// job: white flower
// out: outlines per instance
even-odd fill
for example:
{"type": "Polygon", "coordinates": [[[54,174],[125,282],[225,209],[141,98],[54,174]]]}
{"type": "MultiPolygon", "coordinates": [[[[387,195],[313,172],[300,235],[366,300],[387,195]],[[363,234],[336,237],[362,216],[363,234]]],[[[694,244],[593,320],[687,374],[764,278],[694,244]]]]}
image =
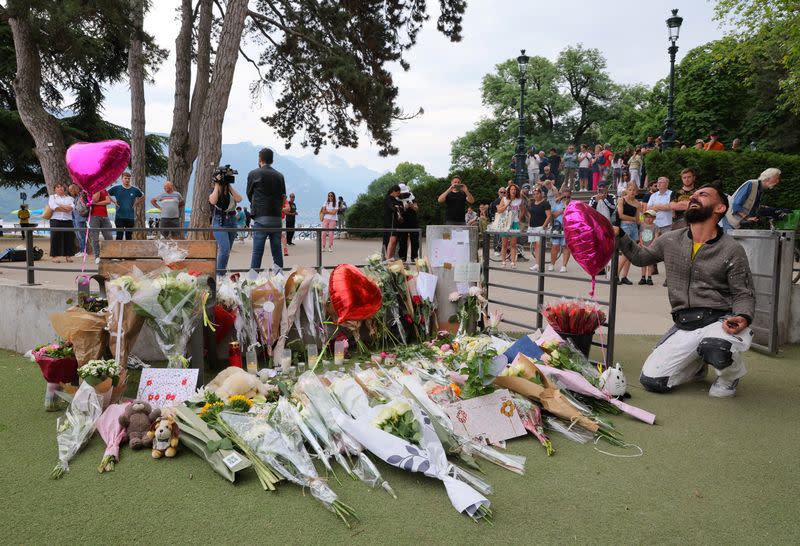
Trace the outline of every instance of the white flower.
{"type": "Polygon", "coordinates": [[[390,406],[384,406],[378,413],[375,417],[371,422],[371,425],[376,428],[382,428],[382,424],[393,416],[394,414],[390,406]]]}
{"type": "Polygon", "coordinates": [[[468,295],[474,297],[481,296],[482,294],[482,289],[477,286],[471,286],[468,291],[468,295]]]}
{"type": "Polygon", "coordinates": [[[461,295],[457,292],[454,291],[449,294],[449,301],[452,302],[456,302],[460,299],[461,295]]]}
{"type": "Polygon", "coordinates": [[[399,274],[400,273],[404,272],[404,265],[400,262],[394,262],[387,268],[390,272],[399,274]]]}
{"type": "Polygon", "coordinates": [[[197,282],[197,278],[184,271],[182,271],[176,276],[176,280],[181,283],[184,283],[189,286],[194,286],[197,282]]]}

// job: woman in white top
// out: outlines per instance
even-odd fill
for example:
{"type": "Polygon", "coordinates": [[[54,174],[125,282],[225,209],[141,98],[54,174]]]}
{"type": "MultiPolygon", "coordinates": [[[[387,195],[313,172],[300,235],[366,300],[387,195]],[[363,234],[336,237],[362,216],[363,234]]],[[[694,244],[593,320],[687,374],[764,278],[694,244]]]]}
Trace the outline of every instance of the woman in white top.
{"type": "Polygon", "coordinates": [[[581,144],[580,148],[580,152],[578,155],[579,169],[579,183],[580,191],[587,191],[590,180],[590,169],[593,156],[588,150],[586,144],[581,144]]]}
{"type": "MultiPolygon", "coordinates": [[[[74,228],[72,217],[72,213],[74,206],[74,199],[66,193],[66,185],[58,181],[54,187],[55,193],[49,197],[48,204],[49,208],[53,211],[50,221],[51,228],[74,228]]],[[[50,254],[53,259],[53,262],[60,263],[63,257],[69,262],[73,262],[72,257],[75,253],[75,232],[71,229],[68,231],[51,231],[51,237],[50,254]]]]}
{"type": "MultiPolygon", "coordinates": [[[[524,214],[527,210],[527,206],[523,205],[523,200],[520,196],[520,188],[515,184],[511,184],[507,189],[507,194],[498,205],[497,210],[498,213],[504,213],[508,212],[511,216],[511,231],[519,230],[520,222],[520,216],[524,214]]],[[[516,269],[517,251],[517,236],[502,237],[501,253],[502,259],[502,266],[506,267],[506,253],[510,245],[511,268],[516,269]]]]}
{"type": "MultiPolygon", "coordinates": [[[[339,209],[334,192],[329,192],[327,196],[327,200],[320,209],[320,214],[322,218],[322,227],[330,229],[337,227],[338,213],[339,209]]],[[[328,252],[333,252],[334,238],[334,231],[322,231],[322,248],[325,252],[325,247],[326,237],[329,241],[328,252]]]]}

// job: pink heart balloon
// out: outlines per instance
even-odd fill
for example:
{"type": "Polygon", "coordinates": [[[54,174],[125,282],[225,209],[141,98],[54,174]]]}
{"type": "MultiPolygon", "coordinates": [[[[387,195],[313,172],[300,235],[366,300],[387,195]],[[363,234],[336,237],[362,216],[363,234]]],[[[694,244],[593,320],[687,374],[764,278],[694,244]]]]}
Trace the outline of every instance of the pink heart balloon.
{"type": "Polygon", "coordinates": [[[572,201],[565,210],[563,223],[566,243],[574,258],[592,278],[592,289],[589,296],[594,296],[595,280],[596,275],[603,270],[613,256],[616,246],[615,235],[611,224],[605,217],[583,202],[572,201]]]}
{"type": "Polygon", "coordinates": [[[67,168],[73,181],[85,191],[90,200],[95,193],[106,188],[120,176],[129,164],[130,156],[130,146],[126,142],[119,140],[109,140],[92,143],[76,143],[69,147],[66,153],[66,160],[67,168]]]}

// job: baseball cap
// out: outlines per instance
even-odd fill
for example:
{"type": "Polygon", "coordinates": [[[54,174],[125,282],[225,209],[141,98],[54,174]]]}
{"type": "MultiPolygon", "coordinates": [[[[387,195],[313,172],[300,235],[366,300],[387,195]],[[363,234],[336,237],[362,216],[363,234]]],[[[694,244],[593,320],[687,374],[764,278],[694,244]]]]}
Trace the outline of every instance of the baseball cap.
{"type": "Polygon", "coordinates": [[[657,213],[655,210],[649,209],[644,212],[644,215],[648,215],[654,217],[658,216],[657,215],[657,213]]]}
{"type": "Polygon", "coordinates": [[[527,183],[521,186],[522,189],[529,190],[531,189],[531,185],[528,183],[527,183]]]}

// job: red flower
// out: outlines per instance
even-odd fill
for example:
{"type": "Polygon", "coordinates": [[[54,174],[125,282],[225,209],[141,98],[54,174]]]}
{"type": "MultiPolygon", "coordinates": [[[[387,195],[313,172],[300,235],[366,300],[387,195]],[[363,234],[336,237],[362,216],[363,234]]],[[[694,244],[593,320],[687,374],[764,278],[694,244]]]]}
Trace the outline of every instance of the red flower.
{"type": "Polygon", "coordinates": [[[403,318],[408,324],[412,324],[413,322],[413,321],[410,315],[406,314],[403,318]]]}
{"type": "Polygon", "coordinates": [[[420,296],[419,295],[416,295],[412,296],[412,303],[415,305],[420,305],[422,301],[420,296]]]}

